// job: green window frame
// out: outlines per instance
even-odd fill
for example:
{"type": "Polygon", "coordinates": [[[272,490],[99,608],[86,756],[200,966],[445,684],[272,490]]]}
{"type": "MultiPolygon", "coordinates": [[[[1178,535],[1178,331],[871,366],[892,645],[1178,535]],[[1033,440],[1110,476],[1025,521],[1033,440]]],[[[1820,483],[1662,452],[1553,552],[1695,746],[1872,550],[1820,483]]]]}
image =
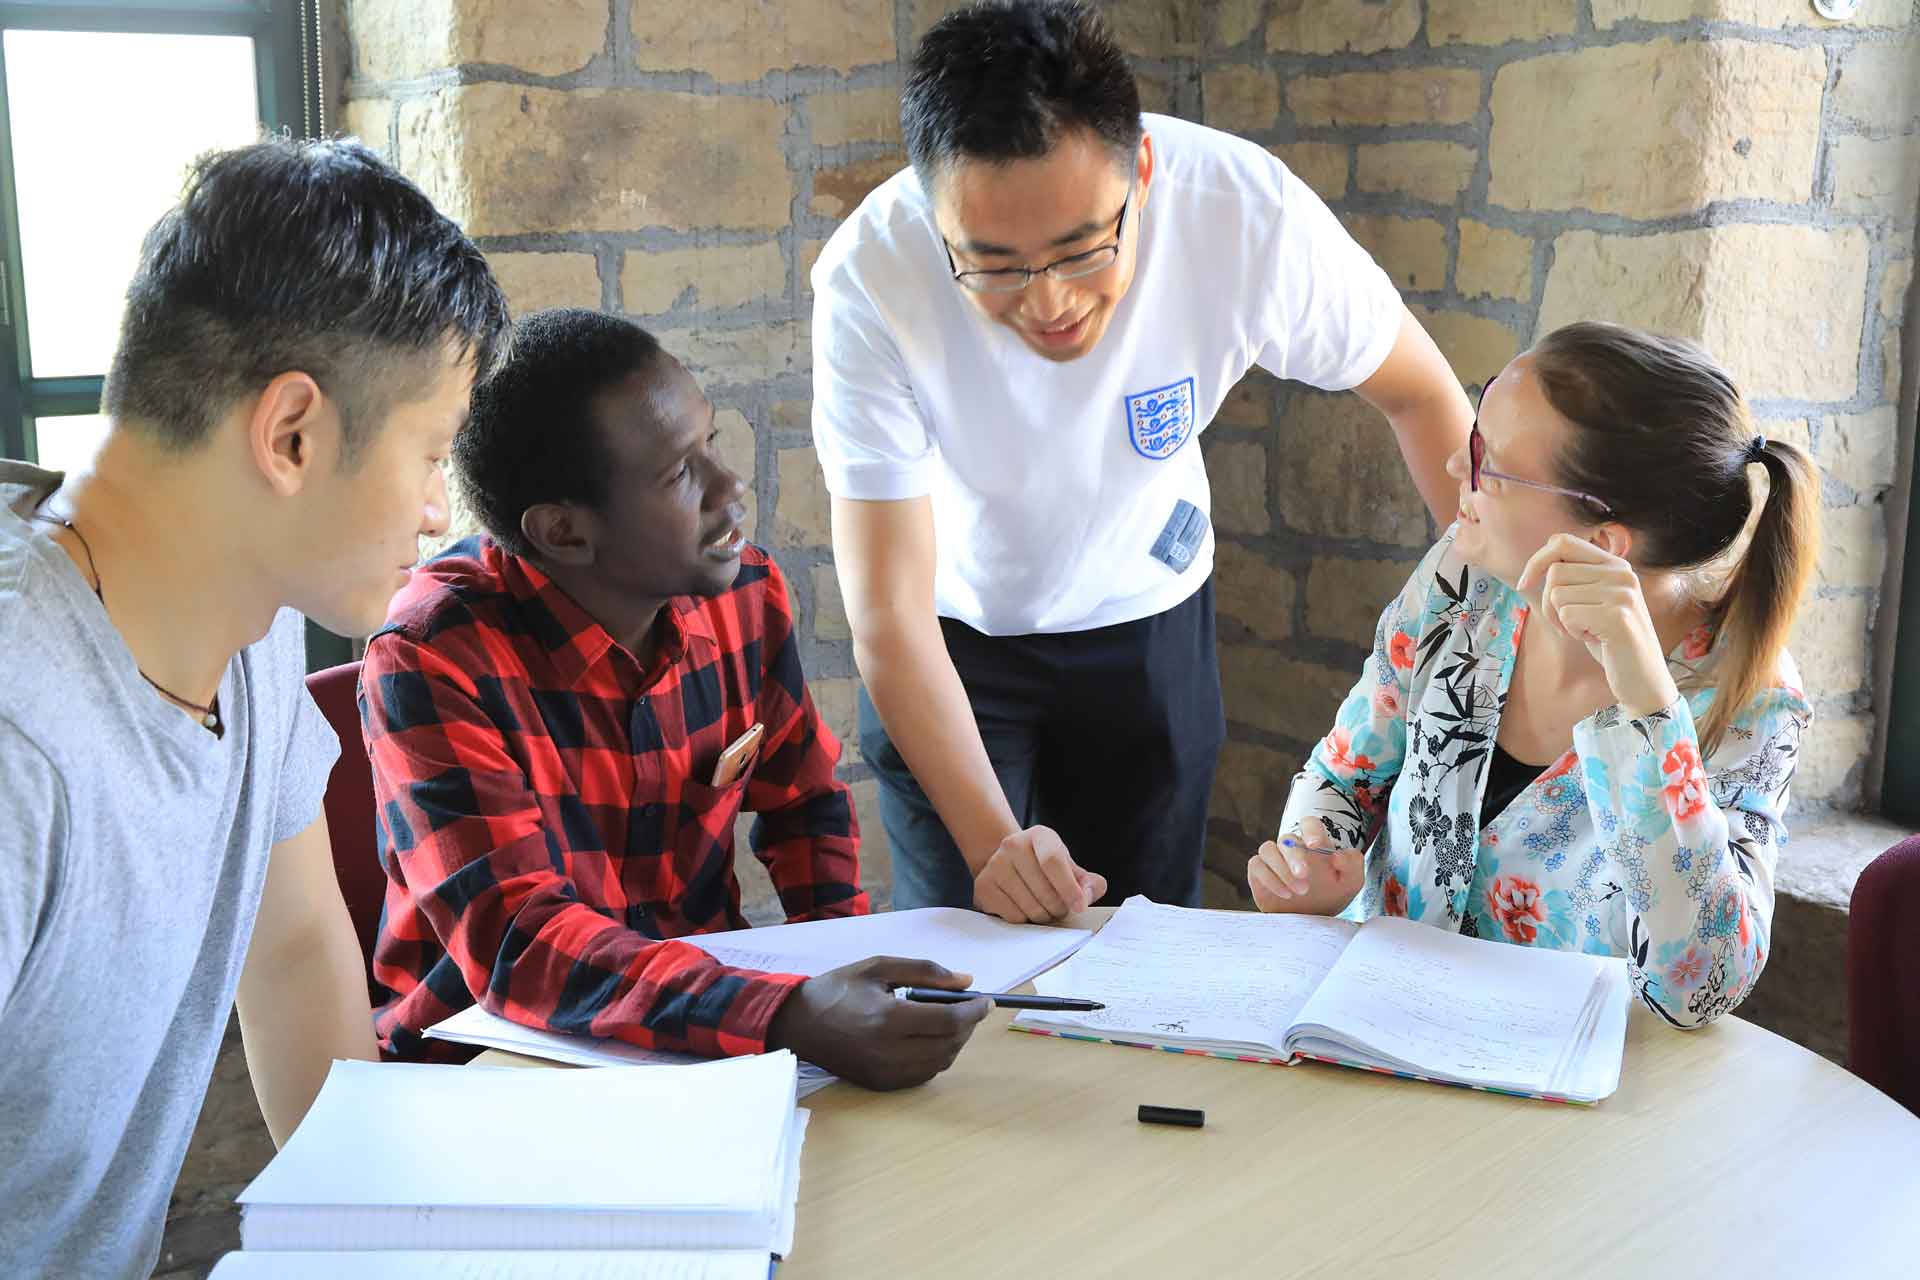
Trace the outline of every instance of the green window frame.
{"type": "MultiPolygon", "coordinates": [[[[254,40],[259,117],[265,128],[312,137],[315,121],[323,119],[320,78],[308,69],[316,64],[318,0],[64,0],[60,3],[24,3],[0,0],[0,34],[9,29],[241,36],[254,40]]],[[[33,460],[39,457],[36,424],[43,419],[98,413],[106,370],[86,376],[43,378],[32,375],[11,122],[4,61],[0,59],[0,456],[33,460]]],[[[320,667],[351,658],[351,642],[309,625],[309,666],[320,667]]]]}
{"type": "MultiPolygon", "coordinates": [[[[1897,615],[1890,623],[1895,629],[1884,770],[1881,783],[1879,808],[1886,817],[1920,828],[1920,448],[1916,448],[1908,484],[1907,524],[1897,615]]],[[[1909,326],[1920,311],[1920,305],[1909,305],[1909,326]]],[[[1912,434],[1920,424],[1908,417],[1904,429],[1912,434]]]]}

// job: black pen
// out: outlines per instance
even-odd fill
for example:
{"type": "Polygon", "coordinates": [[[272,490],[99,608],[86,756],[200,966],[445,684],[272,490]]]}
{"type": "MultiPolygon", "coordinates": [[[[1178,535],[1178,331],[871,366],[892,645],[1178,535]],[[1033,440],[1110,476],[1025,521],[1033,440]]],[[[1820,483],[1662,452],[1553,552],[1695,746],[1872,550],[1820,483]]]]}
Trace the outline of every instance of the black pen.
{"type": "Polygon", "coordinates": [[[1104,1003],[1084,999],[1038,995],[981,992],[968,990],[959,991],[933,988],[903,987],[894,989],[897,999],[928,1003],[959,1003],[978,998],[991,999],[997,1007],[1031,1010],[1087,1012],[1105,1009],[1104,1003]]]}

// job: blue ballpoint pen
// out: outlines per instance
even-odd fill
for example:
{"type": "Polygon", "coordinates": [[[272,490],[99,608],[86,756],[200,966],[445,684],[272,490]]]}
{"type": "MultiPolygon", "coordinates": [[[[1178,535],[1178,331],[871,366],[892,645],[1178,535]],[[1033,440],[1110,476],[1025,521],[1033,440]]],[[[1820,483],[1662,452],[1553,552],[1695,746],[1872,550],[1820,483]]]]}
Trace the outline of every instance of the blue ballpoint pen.
{"type": "Polygon", "coordinates": [[[1309,852],[1327,855],[1335,855],[1344,853],[1349,851],[1311,844],[1295,836],[1286,835],[1279,838],[1278,843],[1309,852]]]}

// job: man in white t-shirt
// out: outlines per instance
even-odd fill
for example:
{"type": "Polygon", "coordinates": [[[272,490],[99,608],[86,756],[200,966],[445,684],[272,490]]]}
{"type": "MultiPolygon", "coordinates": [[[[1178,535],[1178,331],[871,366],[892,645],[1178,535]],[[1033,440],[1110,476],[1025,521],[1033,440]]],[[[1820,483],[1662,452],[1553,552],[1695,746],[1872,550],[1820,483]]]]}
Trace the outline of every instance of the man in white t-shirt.
{"type": "Polygon", "coordinates": [[[1188,122],[1140,114],[1133,73],[1096,11],[1072,0],[995,0],[949,14],[928,32],[914,58],[901,109],[910,167],[882,185],[834,235],[816,265],[814,436],[832,498],[834,549],[860,670],[862,751],[881,779],[881,813],[892,848],[895,908],[969,904],[1013,920],[1045,920],[1138,892],[1163,902],[1197,905],[1208,798],[1224,727],[1213,631],[1211,498],[1197,436],[1250,366],[1326,389],[1352,389],[1388,417],[1412,474],[1437,517],[1454,509],[1444,460],[1464,443],[1473,414],[1457,380],[1386,277],[1311,191],[1260,146],[1188,122]]]}

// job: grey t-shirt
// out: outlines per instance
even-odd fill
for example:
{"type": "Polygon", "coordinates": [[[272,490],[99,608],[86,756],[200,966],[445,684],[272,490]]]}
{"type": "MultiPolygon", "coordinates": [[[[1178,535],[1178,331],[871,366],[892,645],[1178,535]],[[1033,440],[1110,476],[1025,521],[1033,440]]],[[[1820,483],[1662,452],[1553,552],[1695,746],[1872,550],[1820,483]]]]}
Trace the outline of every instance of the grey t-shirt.
{"type": "Polygon", "coordinates": [[[0,955],[0,1269],[12,1276],[147,1276],[157,1257],[169,1198],[198,1115],[238,981],[273,844],[304,831],[317,818],[338,740],[304,689],[304,627],[299,614],[282,610],[267,636],[232,659],[218,689],[225,734],[218,739],[160,698],[144,680],[83,574],[49,535],[52,526],[25,518],[58,483],[56,473],[0,462],[0,955]]]}

